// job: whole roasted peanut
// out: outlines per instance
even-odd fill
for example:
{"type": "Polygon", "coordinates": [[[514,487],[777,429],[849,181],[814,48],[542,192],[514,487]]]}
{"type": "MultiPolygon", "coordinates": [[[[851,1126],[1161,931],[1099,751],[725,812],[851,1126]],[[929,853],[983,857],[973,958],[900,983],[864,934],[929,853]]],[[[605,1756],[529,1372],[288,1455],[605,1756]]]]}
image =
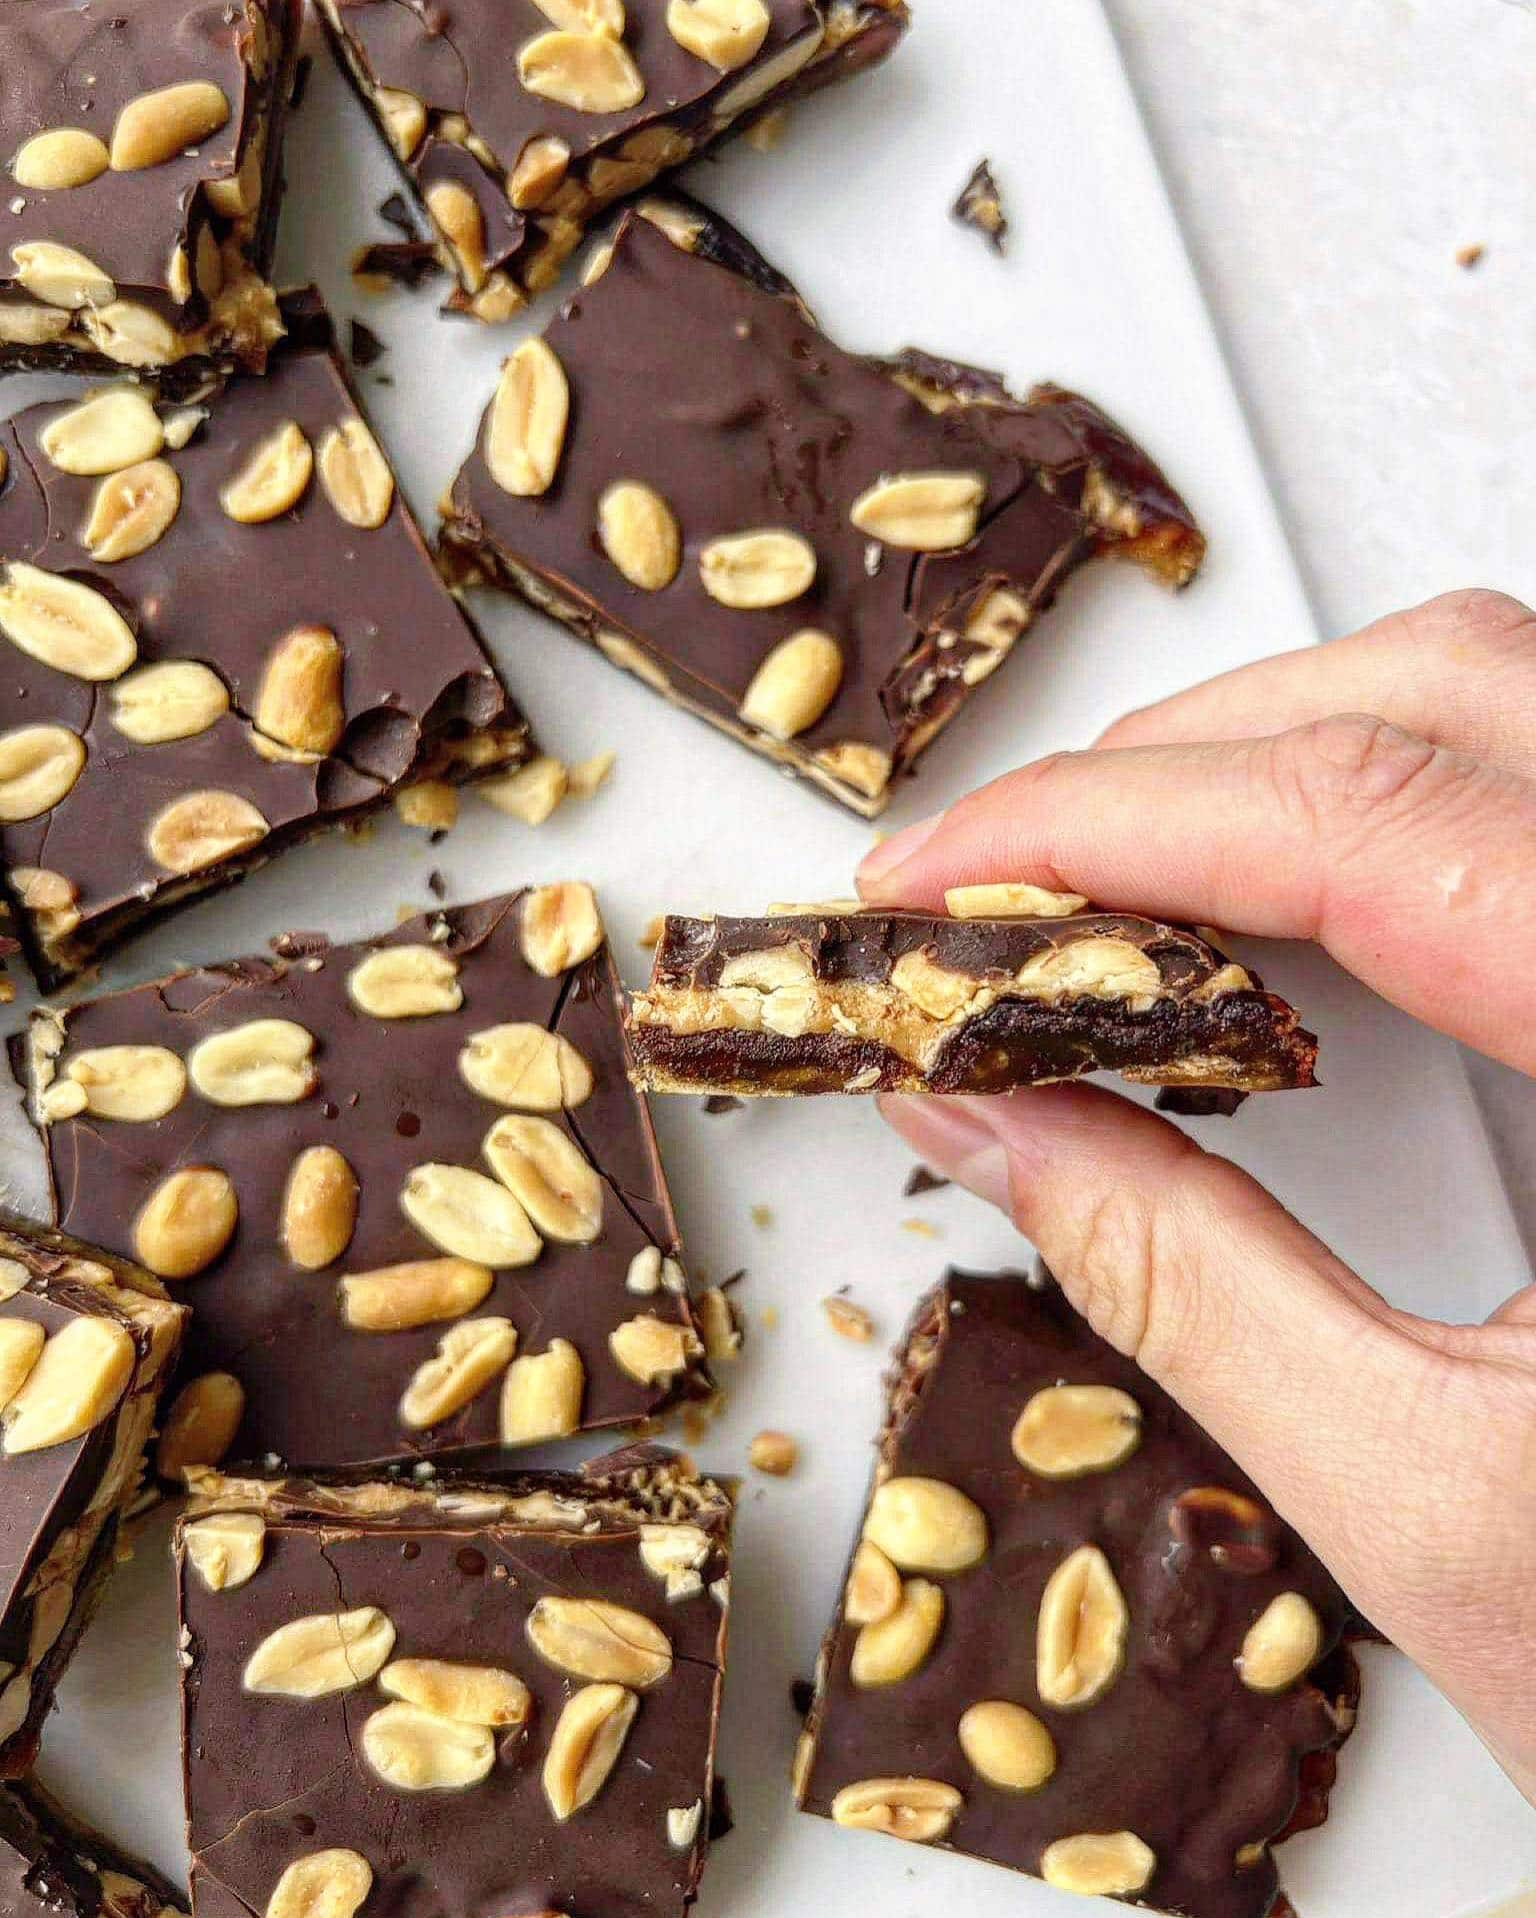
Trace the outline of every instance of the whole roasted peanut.
{"type": "Polygon", "coordinates": [[[957,1488],[930,1477],[897,1477],[884,1480],[873,1492],[863,1530],[864,1537],[876,1545],[899,1569],[936,1575],[955,1574],[970,1568],[985,1556],[988,1545],[988,1524],[979,1507],[957,1488]]]}

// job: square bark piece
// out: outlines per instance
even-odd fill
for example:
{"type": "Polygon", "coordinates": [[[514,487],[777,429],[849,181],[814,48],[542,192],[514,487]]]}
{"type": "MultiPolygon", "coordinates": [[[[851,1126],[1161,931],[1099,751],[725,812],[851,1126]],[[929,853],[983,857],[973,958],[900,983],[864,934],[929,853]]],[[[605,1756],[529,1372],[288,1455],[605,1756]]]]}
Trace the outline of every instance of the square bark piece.
{"type": "Polygon", "coordinates": [[[171,388],[186,388],[215,367],[237,363],[258,371],[282,329],[275,295],[265,282],[281,185],[281,140],[295,68],[301,11],[297,0],[141,0],[115,9],[66,0],[29,0],[0,10],[0,150],[7,158],[10,216],[0,267],[0,369],[137,370],[171,388]]]}
{"type": "Polygon", "coordinates": [[[122,387],[22,412],[0,431],[7,464],[0,495],[0,845],[21,938],[45,988],[62,982],[174,906],[235,879],[285,846],[370,810],[413,781],[517,764],[527,753],[527,728],[435,567],[329,346],[329,328],[316,302],[300,296],[287,308],[294,335],[263,380],[238,380],[204,408],[157,408],[140,388],[122,387]]]}
{"type": "Polygon", "coordinates": [[[1129,915],[1073,910],[1052,917],[972,918],[861,909],[853,900],[788,907],[759,918],[666,918],[648,989],[631,997],[628,1024],[637,1082],[654,1091],[753,1094],[909,1092],[990,1093],[1112,1070],[1129,1080],[1179,1089],[1265,1090],[1312,1085],[1317,1043],[1288,1004],[1191,929],[1129,915]]]}
{"type": "Polygon", "coordinates": [[[555,280],[592,219],[750,119],[884,58],[907,26],[903,0],[437,0],[320,0],[320,11],[342,64],[384,136],[432,227],[439,256],[458,284],[449,305],[488,321],[503,320],[555,280]]]}
{"type": "Polygon", "coordinates": [[[0,1778],[15,1778],[29,1772],[53,1694],[110,1571],[120,1517],[137,1494],[159,1393],[177,1349],[186,1315],[148,1274],[96,1249],[0,1211],[0,1669],[0,1778]]]}
{"type": "Polygon", "coordinates": [[[1359,1679],[1346,1639],[1360,1623],[1330,1575],[1220,1448],[1130,1361],[1096,1336],[1045,1274],[950,1275],[921,1304],[895,1361],[873,1489],[795,1768],[801,1807],[852,1828],[880,1831],[1004,1864],[1070,1890],[1124,1896],[1195,1918],[1262,1918],[1281,1909],[1272,1845],[1325,1817],[1337,1750],[1353,1724],[1359,1679]]]}
{"type": "Polygon", "coordinates": [[[186,1898],[149,1865],[127,1856],[70,1815],[38,1786],[30,1782],[0,1788],[0,1908],[11,1918],[185,1918],[186,1898]]]}
{"type": "Polygon", "coordinates": [[[271,1458],[306,1469],[497,1454],[498,1449],[641,1420],[707,1383],[678,1257],[677,1233],[646,1107],[627,1081],[616,981],[590,889],[564,884],[418,917],[374,942],[334,947],[317,935],[279,941],[279,956],[190,971],[142,988],[36,1016],[30,1037],[33,1108],[41,1122],[58,1211],[71,1227],[96,1231],[170,1278],[194,1310],[183,1377],[158,1457],[167,1477],[186,1464],[271,1458]]]}
{"type": "Polygon", "coordinates": [[[889,785],[996,669],[1071,572],[1101,551],[1135,556],[1175,585],[1192,577],[1205,548],[1188,510],[1144,452],[1089,401],[1052,387],[1016,401],[995,376],[917,353],[878,362],[846,353],[818,329],[796,291],[723,222],[694,203],[652,202],[625,218],[613,246],[544,334],[512,354],[446,508],[444,555],[465,577],[516,590],[668,697],[868,816],[885,806],[889,785]]]}
{"type": "Polygon", "coordinates": [[[584,1918],[676,1918],[693,1902],[709,1838],[714,1746],[725,1646],[731,1492],[664,1454],[638,1447],[570,1475],[532,1474],[483,1485],[326,1484],[199,1477],[177,1540],[183,1630],[187,1800],[197,1918],[284,1918],[322,1908],[296,1895],[323,1882],[332,1917],[420,1908],[450,1918],[577,1912],[584,1918]]]}

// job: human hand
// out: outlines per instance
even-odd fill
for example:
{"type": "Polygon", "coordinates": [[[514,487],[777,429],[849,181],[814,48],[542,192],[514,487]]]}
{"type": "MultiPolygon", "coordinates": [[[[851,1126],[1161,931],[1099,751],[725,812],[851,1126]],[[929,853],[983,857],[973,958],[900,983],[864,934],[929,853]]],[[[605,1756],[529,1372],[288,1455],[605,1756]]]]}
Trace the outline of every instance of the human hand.
{"type": "MultiPolygon", "coordinates": [[[[1133,1357],[1207,1427],[1321,1555],[1358,1605],[1452,1699],[1528,1799],[1536,1796],[1536,1285],[1516,1293],[1481,1326],[1442,1325],[1395,1310],[1244,1173],[1147,1111],[1098,1088],[1058,1085],[994,1099],[884,1098],[881,1110],[923,1158],[1011,1214],[1098,1332],[1133,1357]]],[[[1239,669],[1118,722],[1089,753],[1061,753],[1010,774],[885,842],[863,862],[858,885],[868,903],[941,909],[947,887],[1010,878],[1086,895],[1105,909],[1132,909],[1274,937],[1313,939],[1384,998],[1494,1056],[1536,1074],[1536,1032],[1524,959],[1536,941],[1536,613],[1496,594],[1463,592],[1390,617],[1350,638],[1239,669]]]]}

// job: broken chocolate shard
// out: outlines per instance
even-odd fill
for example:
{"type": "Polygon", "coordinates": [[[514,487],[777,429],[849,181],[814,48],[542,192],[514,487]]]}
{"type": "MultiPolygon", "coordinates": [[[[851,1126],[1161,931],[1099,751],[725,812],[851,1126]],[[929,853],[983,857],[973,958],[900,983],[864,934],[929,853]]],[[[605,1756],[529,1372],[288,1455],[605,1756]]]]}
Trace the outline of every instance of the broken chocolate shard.
{"type": "MultiPolygon", "coordinates": [[[[548,32],[553,15],[530,0],[455,0],[451,9],[388,4],[385,0],[320,0],[319,12],[344,71],[381,131],[456,281],[448,307],[497,323],[554,284],[589,227],[603,212],[788,100],[870,67],[894,47],[908,23],[903,0],[765,0],[737,18],[711,9],[651,5],[604,9],[602,58],[548,32]]],[[[557,16],[566,26],[598,17],[564,9],[557,16]]]]}
{"type": "Polygon", "coordinates": [[[577,1912],[682,1918],[694,1901],[712,1833],[709,1818],[726,1637],[733,1490],[667,1455],[597,1473],[513,1473],[434,1484],[198,1476],[178,1537],[188,1821],[194,1895],[200,1918],[279,1911],[275,1890],[289,1872],[337,1870],[380,1911],[428,1910],[441,1914],[577,1912]],[[295,1680],[307,1630],[335,1625],[329,1671],[323,1644],[295,1680]]]}
{"type": "Polygon", "coordinates": [[[717,1116],[741,1109],[743,1102],[733,1095],[711,1094],[704,1099],[702,1108],[706,1115],[717,1116]]]}
{"type": "Polygon", "coordinates": [[[65,1223],[192,1285],[196,1309],[181,1374],[186,1390],[213,1376],[231,1409],[215,1458],[176,1451],[175,1465],[267,1457],[327,1469],[503,1460],[513,1447],[640,1421],[709,1388],[700,1338],[682,1281],[678,1236],[647,1110],[626,1079],[616,978],[591,890],[573,882],[430,912],[355,945],[296,938],[281,953],[179,973],[154,984],[37,1014],[28,1041],[12,1041],[13,1067],[28,1070],[57,1207],[65,1223]],[[178,1231],[151,1230],[163,1213],[178,1231]]]}
{"type": "Polygon", "coordinates": [[[987,159],[983,158],[977,164],[951,209],[952,218],[979,231],[996,254],[1005,252],[1009,223],[1004,211],[999,190],[987,159]]]}
{"type": "Polygon", "coordinates": [[[910,1171],[903,1187],[903,1196],[909,1197],[918,1196],[946,1187],[952,1183],[948,1178],[934,1172],[924,1164],[918,1164],[910,1171]]]}
{"type": "Polygon", "coordinates": [[[301,13],[298,0],[245,0],[240,7],[210,7],[205,0],[141,0],[115,11],[68,0],[29,0],[28,6],[0,8],[0,147],[15,185],[0,272],[0,371],[128,372],[168,393],[188,391],[237,366],[258,373],[284,330],[275,294],[267,281],[282,175],[282,139],[296,74],[301,13]]]}
{"type": "Polygon", "coordinates": [[[868,817],[884,808],[893,782],[1002,665],[1072,573],[1102,552],[1132,556],[1173,586],[1193,577],[1205,544],[1187,508],[1149,456],[1089,400],[1051,387],[1018,401],[989,374],[913,351],[881,360],[846,353],[818,329],[797,296],[725,222],[693,201],[650,201],[622,221],[611,250],[538,341],[525,341],[508,361],[444,514],[443,561],[453,579],[516,591],[667,698],[868,817]],[[538,382],[537,445],[521,444],[513,427],[538,382]]]}
{"type": "Polygon", "coordinates": [[[1041,1877],[1065,1890],[1109,1892],[1194,1918],[1274,1918],[1279,1885],[1273,1849],[1289,1832],[1323,1821],[1339,1750],[1353,1726],[1358,1695],[1354,1607],[1319,1560],[1226,1454],[1163,1390],[1086,1325],[1048,1275],[950,1273],[916,1310],[893,1365],[871,1496],[847,1582],[818,1664],[819,1682],[795,1768],[801,1808],[849,1827],[884,1831],[1041,1877]],[[1202,1505],[1202,1539],[1263,1533],[1266,1552],[1242,1561],[1182,1541],[1179,1510],[1191,1500],[1202,1505]]]}
{"type": "Polygon", "coordinates": [[[364,322],[354,316],[349,322],[349,357],[354,365],[363,370],[371,368],[388,350],[385,342],[364,322]]]}

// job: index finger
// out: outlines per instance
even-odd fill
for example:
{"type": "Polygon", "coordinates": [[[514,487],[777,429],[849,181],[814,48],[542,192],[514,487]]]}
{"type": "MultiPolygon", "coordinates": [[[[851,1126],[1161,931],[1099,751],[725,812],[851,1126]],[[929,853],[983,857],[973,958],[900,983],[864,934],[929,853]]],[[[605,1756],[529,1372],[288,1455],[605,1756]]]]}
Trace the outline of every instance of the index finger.
{"type": "Polygon", "coordinates": [[[1061,754],[1010,774],[876,848],[859,870],[860,893],[871,904],[942,910],[948,888],[1013,878],[1088,897],[1097,905],[1278,937],[1316,940],[1365,983],[1412,1014],[1529,1072],[1536,1069],[1528,953],[1536,953],[1536,788],[1514,775],[1431,744],[1374,718],[1346,715],[1264,739],[1061,754]]]}

